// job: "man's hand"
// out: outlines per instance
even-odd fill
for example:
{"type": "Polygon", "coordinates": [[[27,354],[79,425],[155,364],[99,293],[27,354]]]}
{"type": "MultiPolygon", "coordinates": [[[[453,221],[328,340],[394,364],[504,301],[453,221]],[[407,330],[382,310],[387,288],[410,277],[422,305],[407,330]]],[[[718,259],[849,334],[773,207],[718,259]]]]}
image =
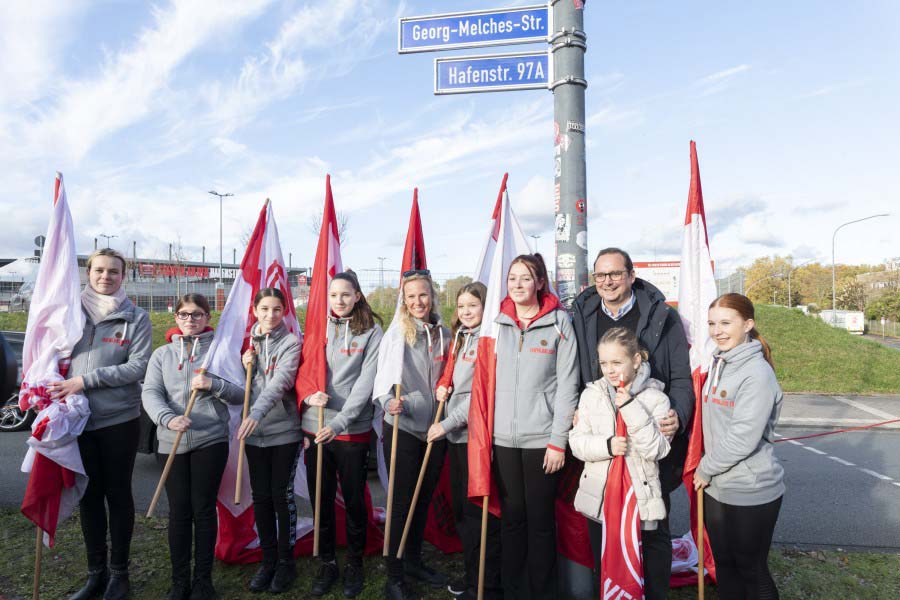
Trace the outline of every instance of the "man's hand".
{"type": "Polygon", "coordinates": [[[673,409],[669,409],[668,416],[659,420],[659,427],[662,434],[668,437],[671,437],[675,435],[679,428],[679,420],[677,414],[673,409]]]}

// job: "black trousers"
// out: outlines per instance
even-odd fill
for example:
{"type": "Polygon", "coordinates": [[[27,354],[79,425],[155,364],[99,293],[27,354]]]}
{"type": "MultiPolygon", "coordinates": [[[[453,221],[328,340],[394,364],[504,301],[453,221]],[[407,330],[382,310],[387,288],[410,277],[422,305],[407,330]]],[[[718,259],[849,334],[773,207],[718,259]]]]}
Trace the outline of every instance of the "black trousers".
{"type": "MultiPolygon", "coordinates": [[[[413,495],[427,444],[423,441],[401,429],[398,433],[398,438],[389,549],[389,556],[385,559],[389,579],[396,581],[403,578],[403,561],[396,558],[406,520],[410,510],[413,495]]],[[[431,452],[417,503],[413,509],[413,517],[404,552],[404,560],[415,562],[421,560],[422,547],[430,500],[438,482],[445,458],[447,443],[445,439],[433,443],[431,452]]],[[[390,460],[393,427],[389,423],[383,422],[383,445],[385,457],[390,460]]]]}
{"type": "Polygon", "coordinates": [[[555,500],[559,472],[546,475],[542,467],[546,449],[522,449],[494,446],[494,472],[499,490],[501,509],[501,576],[505,599],[554,600],[557,596],[557,568],[555,500]]]}
{"type": "Polygon", "coordinates": [[[293,484],[299,457],[300,442],[264,447],[245,445],[248,463],[255,518],[264,563],[272,564],[278,560],[293,559],[293,549],[296,539],[297,514],[293,484]]]}
{"type": "Polygon", "coordinates": [[[782,500],[779,498],[766,504],[751,506],[739,506],[720,503],[705,493],[705,523],[715,562],[719,597],[725,600],[771,600],[779,598],[778,591],[768,567],[768,555],[782,500]]]}
{"type": "MultiPolygon", "coordinates": [[[[477,589],[480,557],[482,509],[467,499],[468,474],[467,443],[448,443],[450,466],[450,476],[452,492],[452,506],[456,522],[456,528],[462,541],[465,570],[465,581],[470,589],[477,589]]],[[[488,596],[500,594],[502,589],[500,577],[500,519],[489,514],[487,528],[484,587],[488,596]]]]}
{"type": "Polygon", "coordinates": [[[185,453],[176,455],[166,482],[166,491],[169,503],[168,537],[173,581],[189,582],[191,578],[191,557],[193,540],[194,568],[194,580],[211,580],[217,531],[216,498],[228,457],[229,447],[227,442],[221,442],[185,453]]]}
{"type": "Polygon", "coordinates": [[[103,428],[84,432],[78,438],[80,454],[89,480],[85,493],[80,502],[80,519],[86,550],[89,569],[103,568],[107,563],[107,524],[109,529],[111,550],[109,558],[112,566],[122,568],[128,566],[135,515],[135,510],[131,483],[140,430],[139,419],[103,428]]]}
{"type": "MultiPolygon", "coordinates": [[[[641,540],[644,580],[644,596],[646,600],[663,600],[667,598],[670,585],[671,569],[671,545],[668,519],[669,507],[669,495],[664,495],[667,517],[658,522],[657,530],[641,531],[641,540]]],[[[595,563],[595,585],[600,585],[600,566],[602,545],[603,527],[601,523],[588,519],[588,526],[590,542],[595,563]]]]}
{"type": "Polygon", "coordinates": [[[320,449],[323,453],[322,492],[319,543],[319,557],[325,561],[335,560],[336,531],[335,520],[335,498],[339,478],[346,511],[347,560],[360,564],[365,550],[368,519],[365,497],[369,443],[334,440],[323,446],[314,443],[315,436],[307,435],[310,445],[305,454],[305,461],[310,501],[314,508],[316,501],[315,490],[317,455],[320,449]]]}

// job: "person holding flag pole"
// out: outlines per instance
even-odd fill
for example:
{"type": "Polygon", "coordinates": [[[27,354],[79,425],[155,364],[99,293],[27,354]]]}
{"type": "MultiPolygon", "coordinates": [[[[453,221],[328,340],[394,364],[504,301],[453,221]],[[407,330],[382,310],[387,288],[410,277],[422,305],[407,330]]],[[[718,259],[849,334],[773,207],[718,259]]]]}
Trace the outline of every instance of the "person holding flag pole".
{"type": "Polygon", "coordinates": [[[326,179],[326,197],[305,322],[306,334],[296,386],[298,398],[307,408],[301,414],[306,447],[315,449],[304,454],[308,480],[317,482],[310,489],[310,498],[315,508],[314,555],[320,556],[321,562],[310,592],[315,597],[326,595],[339,576],[335,552],[336,537],[335,500],[339,480],[346,509],[347,562],[344,569],[344,597],[351,598],[358,596],[364,588],[363,555],[366,547],[368,520],[366,485],[368,455],[374,408],[371,402],[382,330],[353,273],[343,271],[337,227],[329,175],[326,179]]]}
{"type": "Polygon", "coordinates": [[[391,456],[385,534],[385,559],[388,577],[384,595],[391,600],[408,600],[416,597],[406,582],[405,574],[434,587],[444,587],[447,577],[422,563],[421,555],[430,498],[437,485],[446,453],[446,440],[434,442],[421,484],[419,499],[413,507],[411,501],[427,447],[427,433],[438,411],[435,389],[446,363],[450,336],[440,319],[435,289],[427,265],[416,191],[414,197],[404,253],[398,305],[395,316],[381,342],[373,397],[386,412],[382,426],[383,454],[391,456]],[[397,556],[403,531],[409,512],[413,513],[403,559],[397,556]],[[402,469],[396,469],[398,463],[404,464],[402,469]]]}
{"type": "MultiPolygon", "coordinates": [[[[61,172],[56,174],[53,202],[43,255],[37,275],[32,303],[29,311],[22,356],[22,382],[19,394],[19,408],[24,411],[32,408],[37,414],[27,441],[28,450],[20,470],[30,473],[21,508],[22,515],[35,524],[35,567],[33,581],[33,598],[39,598],[42,548],[44,541],[53,548],[58,524],[69,517],[85,491],[88,481],[77,441],[90,416],[89,400],[84,393],[74,393],[52,399],[48,389],[48,383],[63,380],[70,367],[73,350],[83,336],[86,318],[81,306],[81,290],[72,220],[61,172]]],[[[89,576],[97,593],[103,593],[106,575],[103,569],[96,569],[89,576]]]]}
{"type": "Polygon", "coordinates": [[[130,545],[133,532],[135,512],[131,483],[139,436],[140,387],[151,353],[152,329],[147,313],[133,304],[122,288],[126,267],[125,257],[113,249],[103,248],[89,255],[86,266],[89,283],[81,293],[81,306],[85,314],[83,335],[73,350],[67,379],[48,383],[47,388],[52,400],[61,400],[75,394],[85,394],[92,413],[77,441],[89,483],[80,502],[81,525],[87,551],[88,577],[84,586],[69,600],[84,600],[102,595],[107,600],[118,600],[126,597],[130,589],[129,570],[130,545]],[[107,567],[107,528],[110,535],[109,569],[107,567]]]}
{"type": "Polygon", "coordinates": [[[212,343],[214,331],[209,327],[211,308],[205,296],[191,293],[181,297],[174,309],[176,325],[167,332],[166,338],[170,343],[157,349],[151,357],[142,391],[142,401],[149,418],[156,424],[160,456],[172,453],[171,468],[164,479],[169,505],[168,533],[173,583],[168,600],[212,600],[217,597],[211,580],[217,531],[216,498],[229,453],[229,412],[226,404],[240,405],[245,394],[239,387],[200,368],[212,343]],[[191,575],[192,541],[195,541],[193,581],[191,575]]]}

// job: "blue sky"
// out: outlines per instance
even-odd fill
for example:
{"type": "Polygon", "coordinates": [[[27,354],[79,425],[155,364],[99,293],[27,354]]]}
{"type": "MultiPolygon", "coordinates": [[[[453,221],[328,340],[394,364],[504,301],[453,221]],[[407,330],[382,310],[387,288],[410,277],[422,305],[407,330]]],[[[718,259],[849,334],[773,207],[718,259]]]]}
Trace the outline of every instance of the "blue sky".
{"type": "MultiPolygon", "coordinates": [[[[158,2],[34,0],[9,4],[0,18],[0,182],[0,211],[8,216],[0,242],[0,256],[28,256],[34,236],[45,232],[54,170],[64,172],[82,253],[99,233],[116,235],[112,245],[128,251],[136,240],[139,256],[165,258],[169,242],[181,242],[186,258],[218,257],[218,203],[206,190],[234,192],[225,205],[224,238],[226,261],[254,221],[266,196],[273,200],[285,254],[293,253],[293,265],[312,264],[315,243],[309,220],[321,209],[325,172],[331,172],[337,209],[350,217],[344,264],[356,268],[378,268],[377,256],[387,256],[386,269],[399,264],[413,186],[418,186],[430,266],[439,273],[473,271],[502,174],[510,172],[510,198],[528,234],[540,235],[539,250],[552,257],[553,102],[549,91],[529,91],[436,97],[432,94],[432,54],[397,55],[397,17],[521,4],[529,2],[333,0],[205,0],[158,2]]],[[[610,244],[626,247],[637,260],[677,258],[689,179],[689,140],[697,140],[713,257],[720,273],[772,253],[830,260],[831,233],[839,223],[878,212],[895,212],[892,217],[846,228],[838,236],[838,262],[876,262],[898,254],[897,134],[900,130],[900,5],[894,2],[590,2],[586,6],[589,255],[610,244]]]]}

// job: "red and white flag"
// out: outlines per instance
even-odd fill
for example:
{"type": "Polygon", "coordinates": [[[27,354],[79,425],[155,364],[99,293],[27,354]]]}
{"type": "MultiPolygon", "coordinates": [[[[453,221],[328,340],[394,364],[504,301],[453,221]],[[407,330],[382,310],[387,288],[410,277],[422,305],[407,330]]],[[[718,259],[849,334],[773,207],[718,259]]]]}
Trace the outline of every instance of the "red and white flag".
{"type": "MultiPolygon", "coordinates": [[[[305,322],[305,335],[295,389],[297,393],[298,408],[302,412],[305,406],[303,400],[317,391],[325,391],[327,383],[327,330],[330,311],[328,296],[330,283],[336,274],[343,272],[337,221],[329,175],[327,175],[325,201],[321,229],[314,262],[305,322]]],[[[382,533],[376,524],[370,494],[366,483],[366,504],[369,521],[366,539],[366,554],[380,552],[383,545],[382,533]]],[[[338,544],[346,544],[344,524],[346,520],[345,506],[339,482],[335,506],[335,513],[338,544]]],[[[298,544],[306,544],[309,540],[298,539],[298,544]]]]}
{"type": "Polygon", "coordinates": [[[485,496],[489,496],[489,509],[494,514],[500,516],[499,498],[491,476],[492,451],[497,359],[495,345],[499,327],[495,321],[500,312],[501,303],[508,293],[506,276],[512,261],[518,255],[531,253],[526,237],[510,205],[507,187],[507,175],[504,175],[497,202],[492,216],[491,231],[479,263],[476,278],[487,286],[487,290],[474,370],[468,424],[468,452],[469,474],[467,495],[469,499],[480,506],[485,496]]]}
{"type": "MultiPolygon", "coordinates": [[[[256,320],[253,314],[253,298],[260,289],[270,287],[280,289],[286,300],[284,323],[288,330],[302,338],[284,262],[271,202],[267,200],[260,213],[216,329],[213,342],[202,365],[204,369],[243,388],[245,384],[245,371],[240,358],[250,344],[250,329],[256,320]]],[[[241,422],[242,406],[230,406],[230,450],[227,464],[218,495],[219,533],[216,546],[216,557],[228,563],[246,563],[261,560],[261,554],[255,529],[247,461],[244,461],[240,504],[234,504],[238,456],[240,445],[235,439],[235,433],[241,422]]],[[[294,485],[296,491],[303,495],[307,489],[304,469],[298,469],[294,485]]],[[[298,538],[312,530],[311,519],[298,519],[297,530],[298,538]]]]}
{"type": "MultiPolygon", "coordinates": [[[[717,298],[717,292],[708,239],[699,168],[695,141],[690,141],[691,176],[684,230],[678,298],[678,309],[689,345],[695,405],[683,475],[683,481],[690,500],[690,521],[695,543],[697,538],[697,521],[696,496],[693,492],[693,476],[703,454],[703,445],[701,397],[715,345],[708,332],[708,307],[717,298]]],[[[715,569],[708,535],[704,535],[706,571],[715,581],[715,569]]]]}
{"type": "MultiPolygon", "coordinates": [[[[613,458],[608,472],[603,504],[603,538],[601,556],[601,598],[643,599],[643,571],[641,545],[640,516],[632,481],[625,460],[625,456],[617,456],[613,458]]],[[[621,414],[617,412],[616,421],[616,436],[627,437],[627,429],[621,414]]]]}
{"type": "Polygon", "coordinates": [[[329,312],[328,290],[334,276],[343,271],[340,249],[339,235],[330,180],[330,175],[326,175],[326,191],[321,228],[314,263],[305,323],[305,336],[297,378],[296,389],[299,409],[303,410],[303,400],[318,391],[326,391],[327,365],[326,351],[327,341],[327,327],[329,312]]]}
{"type": "Polygon", "coordinates": [[[19,406],[22,411],[32,408],[38,413],[32,426],[32,434],[27,441],[29,448],[20,470],[31,473],[20,511],[45,533],[44,542],[52,547],[58,523],[69,516],[84,493],[88,481],[76,442],[90,415],[88,400],[83,394],[74,394],[60,400],[51,400],[47,388],[48,383],[65,379],[71,363],[72,351],[84,333],[85,317],[81,307],[81,289],[72,219],[67,201],[62,174],[57,172],[55,183],[51,216],[28,319],[22,357],[23,379],[19,397],[19,406]]]}

